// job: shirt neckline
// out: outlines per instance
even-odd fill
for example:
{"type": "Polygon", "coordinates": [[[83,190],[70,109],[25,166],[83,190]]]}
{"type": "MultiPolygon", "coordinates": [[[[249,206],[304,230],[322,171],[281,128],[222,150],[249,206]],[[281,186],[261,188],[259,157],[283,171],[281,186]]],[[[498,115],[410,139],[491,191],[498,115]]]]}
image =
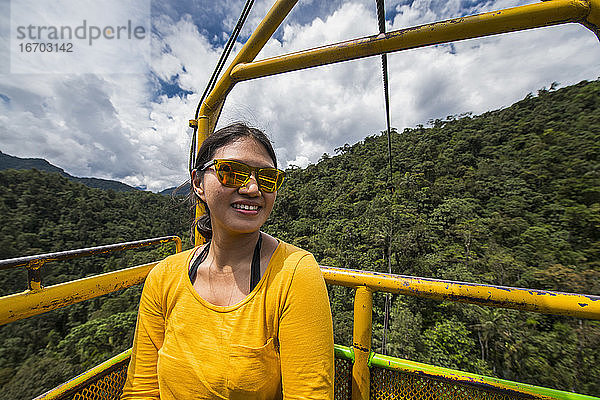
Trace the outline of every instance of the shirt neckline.
{"type": "Polygon", "coordinates": [[[185,285],[198,302],[199,301],[202,305],[211,310],[224,313],[234,311],[250,301],[261,289],[266,284],[264,283],[268,278],[272,269],[272,262],[276,257],[283,247],[283,243],[278,239],[278,244],[267,265],[265,272],[254,289],[250,293],[237,303],[227,306],[221,306],[213,304],[202,297],[195,289],[190,281],[188,272],[190,263],[198,249],[191,251],[186,258],[186,266],[183,270],[185,285]]]}

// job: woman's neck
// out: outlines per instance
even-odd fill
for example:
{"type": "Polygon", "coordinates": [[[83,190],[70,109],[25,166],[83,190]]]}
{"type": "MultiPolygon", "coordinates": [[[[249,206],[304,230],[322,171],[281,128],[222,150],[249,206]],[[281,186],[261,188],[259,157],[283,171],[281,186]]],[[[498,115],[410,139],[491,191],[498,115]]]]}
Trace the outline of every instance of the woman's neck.
{"type": "Polygon", "coordinates": [[[250,265],[259,236],[259,231],[248,234],[230,235],[223,233],[213,232],[208,257],[212,259],[213,268],[218,271],[226,273],[241,267],[247,267],[250,265]]]}

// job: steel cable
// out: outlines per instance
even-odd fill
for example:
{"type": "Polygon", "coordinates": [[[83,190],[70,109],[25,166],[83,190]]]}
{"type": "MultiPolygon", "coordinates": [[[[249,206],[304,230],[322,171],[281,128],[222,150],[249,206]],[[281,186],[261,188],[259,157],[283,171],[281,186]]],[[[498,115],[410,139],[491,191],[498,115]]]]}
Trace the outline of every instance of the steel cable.
{"type": "MultiPolygon", "coordinates": [[[[214,87],[221,72],[245,22],[250,12],[254,2],[254,0],[247,0],[235,26],[225,46],[218,62],[205,89],[196,109],[194,119],[197,121],[199,114],[200,108],[206,97],[214,87]]],[[[188,169],[190,174],[194,166],[195,160],[197,136],[197,131],[198,127],[196,123],[194,130],[190,148],[189,165],[188,169]]]]}
{"type": "MultiPolygon", "coordinates": [[[[388,164],[389,168],[388,183],[387,185],[391,195],[394,191],[392,178],[393,178],[392,152],[391,145],[391,127],[390,108],[388,76],[387,54],[383,53],[381,57],[382,63],[382,70],[384,94],[385,104],[386,122],[388,145],[388,164]]],[[[389,293],[386,293],[385,302],[384,324],[381,349],[381,354],[387,354],[387,332],[389,328],[389,318],[391,297],[389,293]]],[[[385,11],[384,0],[376,0],[379,33],[383,35],[386,31],[385,26],[385,11]]],[[[393,225],[390,219],[388,232],[389,236],[387,247],[387,253],[384,257],[387,255],[388,273],[391,273],[391,246],[393,234],[393,225]]]]}

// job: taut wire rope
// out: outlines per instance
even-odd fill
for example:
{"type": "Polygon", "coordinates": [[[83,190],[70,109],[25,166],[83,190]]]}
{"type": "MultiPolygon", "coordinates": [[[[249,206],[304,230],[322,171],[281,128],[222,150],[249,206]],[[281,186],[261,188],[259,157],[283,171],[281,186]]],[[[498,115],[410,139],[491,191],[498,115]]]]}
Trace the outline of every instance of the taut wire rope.
{"type": "MultiPolygon", "coordinates": [[[[245,22],[250,12],[254,2],[254,0],[247,0],[235,26],[225,46],[218,62],[209,80],[201,98],[197,106],[194,119],[197,121],[199,114],[200,108],[206,97],[214,87],[221,72],[245,22]]],[[[188,167],[190,175],[194,167],[196,152],[197,132],[198,126],[197,123],[193,126],[194,129],[190,148],[189,165],[188,167]]]]}
{"type": "MultiPolygon", "coordinates": [[[[393,193],[393,170],[392,159],[391,136],[391,125],[388,74],[387,53],[381,55],[382,67],[383,84],[385,104],[388,151],[388,163],[389,171],[387,187],[390,192],[390,197],[393,193]]],[[[387,354],[387,333],[389,329],[389,320],[391,297],[389,293],[386,293],[385,300],[384,325],[381,346],[381,354],[387,354]]],[[[383,35],[386,31],[385,26],[385,9],[384,0],[376,0],[379,33],[383,35]]],[[[387,249],[387,259],[388,273],[391,273],[391,246],[393,235],[393,226],[391,218],[389,222],[387,249]]]]}

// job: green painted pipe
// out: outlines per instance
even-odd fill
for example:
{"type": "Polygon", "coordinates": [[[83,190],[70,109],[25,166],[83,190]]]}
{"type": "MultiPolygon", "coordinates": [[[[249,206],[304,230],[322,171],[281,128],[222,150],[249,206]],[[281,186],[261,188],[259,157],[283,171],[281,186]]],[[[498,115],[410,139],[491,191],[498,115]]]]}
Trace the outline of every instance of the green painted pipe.
{"type": "Polygon", "coordinates": [[[523,394],[538,398],[542,396],[546,398],[566,400],[600,400],[600,398],[591,396],[547,388],[490,377],[444,368],[393,357],[377,354],[371,358],[371,368],[376,367],[429,377],[436,378],[477,387],[491,391],[523,396],[523,394]]]}
{"type": "Polygon", "coordinates": [[[334,354],[335,358],[337,358],[346,360],[350,361],[354,364],[354,353],[352,348],[350,347],[334,344],[334,354]]]}

